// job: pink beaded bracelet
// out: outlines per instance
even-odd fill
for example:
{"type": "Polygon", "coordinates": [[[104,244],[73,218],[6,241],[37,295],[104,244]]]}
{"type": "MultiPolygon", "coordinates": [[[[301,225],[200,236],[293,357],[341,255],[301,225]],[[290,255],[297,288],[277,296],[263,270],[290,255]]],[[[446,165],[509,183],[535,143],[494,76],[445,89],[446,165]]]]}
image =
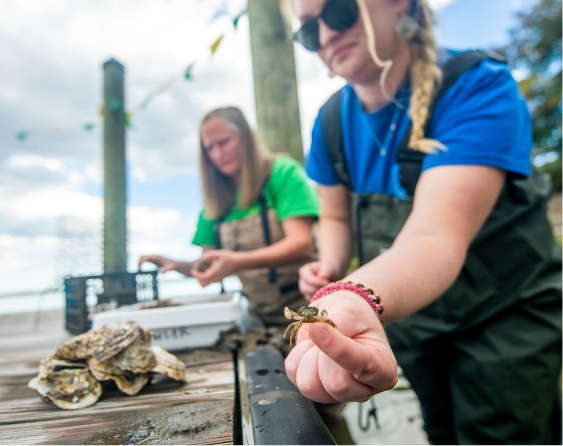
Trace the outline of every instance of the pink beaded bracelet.
{"type": "Polygon", "coordinates": [[[383,314],[383,308],[380,297],[369,288],[359,283],[338,281],[336,282],[332,282],[321,288],[315,293],[309,303],[311,303],[320,298],[337,291],[344,290],[353,292],[366,300],[374,310],[379,320],[383,323],[382,312],[383,314]]]}

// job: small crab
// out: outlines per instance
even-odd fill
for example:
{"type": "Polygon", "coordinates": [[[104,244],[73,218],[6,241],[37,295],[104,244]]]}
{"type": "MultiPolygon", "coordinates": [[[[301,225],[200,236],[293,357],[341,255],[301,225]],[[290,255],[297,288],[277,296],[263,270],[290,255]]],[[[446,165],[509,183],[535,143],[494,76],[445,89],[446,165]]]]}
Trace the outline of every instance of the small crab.
{"type": "Polygon", "coordinates": [[[197,261],[195,265],[197,271],[202,272],[206,271],[211,265],[211,262],[203,260],[199,260],[201,261],[197,261]]]}
{"type": "Polygon", "coordinates": [[[327,318],[328,314],[327,310],[322,310],[319,316],[319,310],[315,307],[301,307],[295,312],[286,307],[284,308],[284,314],[287,319],[294,319],[297,321],[289,324],[284,333],[284,338],[289,332],[290,336],[290,346],[292,346],[299,330],[304,323],[324,322],[329,324],[338,330],[337,325],[332,320],[327,318]]]}

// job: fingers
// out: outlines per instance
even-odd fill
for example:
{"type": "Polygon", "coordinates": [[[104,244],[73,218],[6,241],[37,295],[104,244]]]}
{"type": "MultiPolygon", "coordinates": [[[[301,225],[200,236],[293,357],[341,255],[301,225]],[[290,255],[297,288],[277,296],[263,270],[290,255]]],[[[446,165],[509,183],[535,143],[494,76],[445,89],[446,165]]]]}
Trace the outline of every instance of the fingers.
{"type": "Polygon", "coordinates": [[[175,264],[171,262],[166,262],[168,263],[164,263],[161,267],[161,273],[165,273],[167,272],[175,269],[175,264]]]}
{"type": "Polygon", "coordinates": [[[226,276],[224,273],[224,269],[222,266],[221,261],[217,260],[218,261],[213,261],[205,271],[198,271],[197,268],[192,268],[191,273],[192,277],[196,278],[202,287],[204,287],[212,283],[218,282],[222,280],[226,276]]]}
{"type": "Polygon", "coordinates": [[[320,263],[318,273],[317,273],[319,277],[321,277],[326,280],[327,283],[333,280],[339,279],[338,278],[338,270],[332,265],[325,263],[320,263]]]}
{"type": "Polygon", "coordinates": [[[329,282],[327,278],[320,275],[319,274],[321,266],[320,262],[312,262],[302,266],[299,270],[299,290],[306,298],[310,299],[318,289],[324,286],[329,282]]]}
{"type": "Polygon", "coordinates": [[[303,340],[295,345],[288,355],[285,360],[285,365],[286,373],[291,382],[296,385],[296,378],[299,367],[304,355],[307,351],[315,346],[313,342],[309,340],[303,340]]]}
{"type": "Polygon", "coordinates": [[[306,300],[310,301],[314,294],[318,288],[318,287],[313,286],[308,283],[304,280],[299,278],[298,285],[300,293],[304,296],[306,300]]]}
{"type": "Polygon", "coordinates": [[[315,325],[325,325],[323,324],[313,324],[311,325],[303,326],[299,333],[300,337],[299,342],[292,350],[285,361],[285,365],[287,376],[299,389],[305,396],[314,401],[325,403],[352,401],[363,401],[371,396],[374,392],[370,387],[357,381],[351,373],[341,367],[328,357],[308,338],[307,329],[315,325]]]}
{"type": "Polygon", "coordinates": [[[321,356],[328,364],[320,365],[319,368],[321,381],[329,383],[328,393],[339,401],[361,401],[372,394],[391,389],[397,383],[397,364],[386,339],[378,337],[374,334],[354,339],[349,338],[326,323],[313,323],[309,329],[309,336],[311,340],[326,356],[326,360],[321,356]],[[333,363],[339,367],[334,367],[333,363]]]}
{"type": "MultiPolygon", "coordinates": [[[[332,403],[337,402],[326,389],[325,385],[322,381],[319,368],[320,358],[322,352],[314,345],[307,349],[303,354],[295,374],[295,384],[304,396],[314,401],[322,403],[332,403]]],[[[306,341],[308,344],[312,341],[306,341]]]]}
{"type": "Polygon", "coordinates": [[[143,263],[148,262],[155,264],[157,267],[161,267],[163,262],[162,263],[162,258],[161,256],[153,255],[144,255],[140,257],[138,264],[138,269],[140,270],[143,263]]]}
{"type": "Polygon", "coordinates": [[[319,377],[318,362],[320,351],[310,340],[306,339],[299,341],[286,358],[285,363],[286,374],[292,383],[297,386],[303,394],[313,401],[329,403],[336,401],[325,391],[324,386],[319,377]]]}
{"type": "Polygon", "coordinates": [[[359,380],[349,371],[343,368],[320,350],[318,365],[319,371],[319,379],[323,384],[324,391],[335,401],[342,402],[358,402],[368,400],[375,392],[371,386],[359,380]]]}

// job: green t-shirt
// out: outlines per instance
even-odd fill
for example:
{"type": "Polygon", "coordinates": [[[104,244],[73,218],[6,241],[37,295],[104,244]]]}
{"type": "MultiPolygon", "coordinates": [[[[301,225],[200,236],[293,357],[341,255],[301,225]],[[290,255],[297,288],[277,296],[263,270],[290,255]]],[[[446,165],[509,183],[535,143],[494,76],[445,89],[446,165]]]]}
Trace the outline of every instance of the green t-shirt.
{"type": "MultiPolygon", "coordinates": [[[[303,166],[291,157],[279,156],[274,161],[270,178],[265,185],[264,192],[268,209],[276,209],[280,221],[290,218],[301,217],[319,217],[319,199],[317,194],[306,175],[303,166]]],[[[205,218],[205,208],[200,215],[196,231],[192,241],[193,244],[203,246],[215,246],[215,235],[214,228],[217,220],[205,218]]],[[[223,221],[228,222],[242,219],[249,216],[260,215],[260,206],[257,200],[251,207],[245,209],[235,206],[223,221]]]]}

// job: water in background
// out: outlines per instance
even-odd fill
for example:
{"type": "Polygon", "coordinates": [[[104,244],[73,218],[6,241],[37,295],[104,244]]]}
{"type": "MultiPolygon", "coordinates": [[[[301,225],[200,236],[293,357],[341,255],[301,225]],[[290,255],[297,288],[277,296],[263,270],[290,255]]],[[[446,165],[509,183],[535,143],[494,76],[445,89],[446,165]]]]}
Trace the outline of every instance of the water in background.
{"type": "MultiPolygon", "coordinates": [[[[62,286],[60,291],[51,291],[31,293],[26,295],[4,296],[0,297],[0,314],[9,314],[64,309],[65,305],[65,295],[62,286]]],[[[159,275],[158,282],[159,299],[164,299],[194,295],[218,294],[221,290],[220,284],[211,284],[203,289],[195,279],[185,278],[166,278],[159,275]]],[[[241,289],[241,283],[237,277],[232,276],[224,279],[223,283],[226,291],[236,291],[241,289]]]]}

